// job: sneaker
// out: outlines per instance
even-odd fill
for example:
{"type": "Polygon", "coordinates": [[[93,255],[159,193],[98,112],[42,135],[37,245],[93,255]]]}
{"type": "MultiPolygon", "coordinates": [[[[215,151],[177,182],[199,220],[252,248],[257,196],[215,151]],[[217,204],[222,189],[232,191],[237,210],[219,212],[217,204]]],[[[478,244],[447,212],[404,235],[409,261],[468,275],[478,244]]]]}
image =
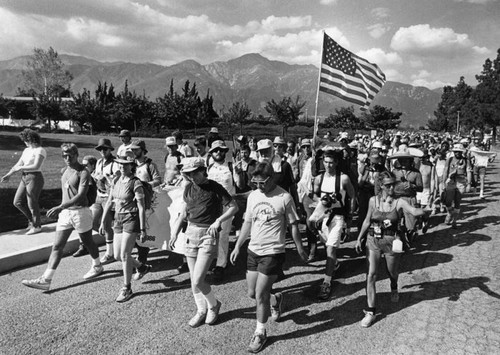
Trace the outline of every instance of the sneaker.
{"type": "Polygon", "coordinates": [[[32,222],[28,222],[28,225],[25,230],[28,231],[33,228],[33,223],[32,222]]]}
{"type": "Polygon", "coordinates": [[[28,287],[42,290],[47,291],[50,289],[51,280],[47,279],[46,279],[42,276],[37,279],[26,280],[22,280],[22,284],[28,287]]]}
{"type": "Polygon", "coordinates": [[[101,265],[104,265],[112,263],[116,261],[116,260],[113,256],[106,253],[105,253],[101,259],[100,258],[101,265]]]}
{"type": "Polygon", "coordinates": [[[376,315],[372,312],[363,310],[364,314],[365,312],[365,316],[361,321],[361,326],[366,328],[372,325],[376,318],[376,315]]]}
{"type": "Polygon", "coordinates": [[[324,281],[320,287],[320,290],[318,296],[319,299],[322,300],[326,300],[330,297],[331,291],[331,284],[329,284],[325,282],[324,281]]]}
{"type": "Polygon", "coordinates": [[[26,235],[31,235],[39,233],[43,230],[42,229],[41,227],[32,227],[27,233],[26,231],[26,235]]]}
{"type": "Polygon", "coordinates": [[[77,250],[72,256],[75,257],[80,257],[88,254],[88,251],[84,245],[80,244],[79,248],[77,250]]]}
{"type": "Polygon", "coordinates": [[[267,341],[267,336],[265,331],[262,335],[262,333],[254,333],[250,342],[248,349],[248,351],[252,353],[256,353],[260,352],[263,348],[267,341]]]}
{"type": "Polygon", "coordinates": [[[391,302],[396,303],[399,301],[399,295],[398,290],[391,290],[391,302]]]}
{"type": "Polygon", "coordinates": [[[218,318],[221,306],[221,303],[218,299],[217,302],[216,306],[209,308],[206,316],[205,323],[209,325],[214,325],[216,322],[218,318]]]}
{"type": "Polygon", "coordinates": [[[274,306],[271,305],[271,319],[276,322],[280,320],[282,312],[282,307],[284,295],[281,293],[277,293],[275,294],[276,300],[276,305],[274,306]]]}
{"type": "Polygon", "coordinates": [[[133,279],[137,281],[143,278],[146,274],[150,272],[152,268],[152,265],[146,264],[144,264],[144,270],[140,271],[138,270],[142,268],[140,267],[138,268],[136,273],[133,275],[133,279]]]}
{"type": "Polygon", "coordinates": [[[423,222],[422,229],[422,233],[425,234],[427,233],[429,226],[429,222],[427,221],[428,222],[423,222]]]}
{"type": "Polygon", "coordinates": [[[85,279],[91,279],[96,277],[103,273],[104,269],[102,265],[98,265],[96,266],[92,266],[90,270],[82,277],[85,279]]]}
{"type": "Polygon", "coordinates": [[[186,263],[184,263],[178,267],[177,266],[177,270],[178,274],[182,274],[188,272],[189,272],[188,264],[186,263]]]}
{"type": "Polygon", "coordinates": [[[201,325],[205,322],[207,314],[206,312],[202,313],[203,312],[198,311],[190,320],[188,323],[189,326],[193,328],[199,327],[201,325]]]}
{"type": "Polygon", "coordinates": [[[131,298],[133,294],[131,288],[127,288],[125,285],[120,291],[116,299],[116,302],[125,302],[131,298]]]}
{"type": "Polygon", "coordinates": [[[219,266],[216,266],[213,271],[212,275],[212,279],[214,283],[219,283],[223,281],[224,277],[224,268],[219,266]]]}

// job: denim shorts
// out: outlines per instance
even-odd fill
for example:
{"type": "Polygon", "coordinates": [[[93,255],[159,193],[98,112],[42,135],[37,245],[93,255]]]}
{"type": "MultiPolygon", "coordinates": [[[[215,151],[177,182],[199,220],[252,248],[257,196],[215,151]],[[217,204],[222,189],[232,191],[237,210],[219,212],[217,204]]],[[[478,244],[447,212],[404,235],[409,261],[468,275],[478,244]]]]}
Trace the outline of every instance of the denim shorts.
{"type": "Polygon", "coordinates": [[[218,251],[218,246],[219,240],[208,235],[207,234],[208,227],[203,227],[199,226],[189,223],[185,232],[186,240],[185,256],[195,258],[201,253],[211,257],[217,257],[218,251]]]}
{"type": "Polygon", "coordinates": [[[376,251],[388,256],[392,256],[396,254],[392,251],[392,244],[395,239],[395,236],[384,236],[381,238],[376,238],[375,236],[369,235],[368,235],[367,239],[366,248],[371,251],[376,251]]]}
{"type": "Polygon", "coordinates": [[[140,233],[140,222],[139,215],[136,211],[132,213],[115,213],[115,219],[113,227],[113,231],[118,234],[123,232],[130,233],[140,233]]]}

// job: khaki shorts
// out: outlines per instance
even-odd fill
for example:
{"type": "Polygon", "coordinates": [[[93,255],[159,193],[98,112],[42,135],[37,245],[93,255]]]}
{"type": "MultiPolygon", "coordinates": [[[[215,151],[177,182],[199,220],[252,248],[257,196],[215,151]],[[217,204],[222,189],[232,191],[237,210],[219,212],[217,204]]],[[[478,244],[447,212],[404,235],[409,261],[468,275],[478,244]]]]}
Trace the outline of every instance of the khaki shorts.
{"type": "Polygon", "coordinates": [[[218,238],[214,238],[206,234],[208,227],[202,227],[191,224],[189,224],[185,232],[186,240],[185,257],[191,257],[196,258],[200,254],[204,254],[210,257],[216,258],[218,254],[218,238]]]}
{"type": "Polygon", "coordinates": [[[344,216],[340,215],[335,215],[328,226],[327,223],[329,218],[325,217],[323,220],[321,229],[319,233],[321,239],[325,244],[327,246],[331,246],[337,248],[340,246],[341,237],[345,226],[344,216]]]}
{"type": "Polygon", "coordinates": [[[83,233],[87,232],[92,229],[93,221],[92,214],[89,207],[85,207],[77,209],[72,210],[66,209],[62,210],[59,215],[56,230],[57,231],[72,229],[76,230],[79,233],[83,233]]]}

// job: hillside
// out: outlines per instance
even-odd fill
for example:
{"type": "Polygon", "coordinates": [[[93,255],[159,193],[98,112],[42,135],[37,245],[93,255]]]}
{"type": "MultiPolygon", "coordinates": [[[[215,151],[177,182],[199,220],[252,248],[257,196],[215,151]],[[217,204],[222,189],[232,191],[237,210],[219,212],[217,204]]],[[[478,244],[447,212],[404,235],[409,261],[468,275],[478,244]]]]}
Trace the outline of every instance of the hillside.
{"type": "MultiPolygon", "coordinates": [[[[255,114],[266,114],[264,107],[267,101],[288,96],[294,97],[298,95],[307,102],[306,108],[308,117],[314,115],[318,75],[318,68],[311,65],[292,65],[282,62],[269,60],[259,54],[252,53],[224,62],[218,62],[202,65],[192,60],[184,61],[168,67],[149,63],[101,62],[83,57],[67,55],[59,55],[68,70],[73,75],[72,88],[73,92],[79,92],[86,88],[94,91],[99,81],[113,84],[117,91],[121,90],[128,79],[129,88],[139,93],[144,93],[153,100],[164,95],[173,79],[175,89],[180,91],[186,80],[195,83],[201,96],[208,92],[213,96],[216,111],[229,106],[235,101],[246,101],[255,114]]],[[[390,107],[395,111],[403,112],[403,126],[418,127],[425,124],[432,117],[440,98],[440,91],[394,82],[387,82],[375,99],[372,105],[377,104],[390,107]]],[[[24,56],[0,62],[0,93],[7,95],[15,95],[17,88],[22,85],[22,71],[29,57],[24,56]]],[[[339,107],[346,106],[346,102],[320,92],[318,110],[318,115],[326,116],[339,107]]]]}

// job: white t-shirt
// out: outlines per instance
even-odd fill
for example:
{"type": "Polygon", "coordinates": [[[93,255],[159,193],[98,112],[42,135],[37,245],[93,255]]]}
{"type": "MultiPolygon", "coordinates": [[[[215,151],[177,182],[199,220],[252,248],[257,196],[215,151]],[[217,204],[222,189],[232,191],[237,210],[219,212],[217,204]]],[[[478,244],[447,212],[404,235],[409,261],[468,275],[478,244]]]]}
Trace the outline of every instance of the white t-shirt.
{"type": "Polygon", "coordinates": [[[45,149],[42,147],[28,147],[26,148],[25,148],[22,154],[21,159],[23,166],[33,165],[35,163],[35,159],[37,156],[41,156],[45,159],[42,162],[42,163],[38,169],[34,169],[27,171],[23,171],[26,172],[40,172],[41,170],[46,157],[47,157],[47,153],[45,149]]]}
{"type": "Polygon", "coordinates": [[[231,196],[235,196],[236,192],[235,186],[233,180],[233,176],[227,162],[222,163],[224,164],[218,164],[214,163],[209,165],[208,174],[208,179],[212,180],[217,182],[225,188],[231,196]]]}
{"type": "Polygon", "coordinates": [[[131,142],[127,144],[121,144],[117,150],[117,153],[116,153],[118,157],[124,156],[126,155],[126,151],[130,149],[131,143],[131,142]]]}
{"type": "Polygon", "coordinates": [[[245,219],[252,222],[251,232],[251,236],[248,249],[260,256],[285,253],[286,235],[287,225],[296,222],[299,218],[297,214],[295,205],[290,194],[277,185],[274,190],[270,191],[267,195],[263,193],[258,189],[251,192],[248,198],[245,219]]]}

